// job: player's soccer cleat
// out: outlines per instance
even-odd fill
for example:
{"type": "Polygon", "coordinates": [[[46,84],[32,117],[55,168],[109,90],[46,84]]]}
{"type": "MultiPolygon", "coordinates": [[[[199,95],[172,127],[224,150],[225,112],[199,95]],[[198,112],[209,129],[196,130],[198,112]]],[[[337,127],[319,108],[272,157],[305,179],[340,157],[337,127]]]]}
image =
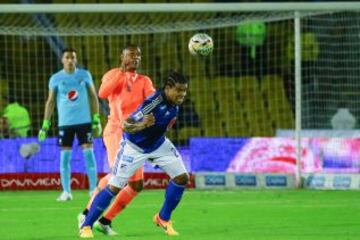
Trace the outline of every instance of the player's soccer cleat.
{"type": "Polygon", "coordinates": [[[162,228],[164,228],[163,229],[167,235],[172,236],[177,236],[180,234],[176,231],[175,231],[172,225],[172,222],[170,221],[165,221],[160,218],[159,214],[156,214],[153,218],[153,222],[158,226],[162,228]]]}
{"type": "Polygon", "coordinates": [[[61,202],[65,201],[69,201],[73,199],[72,194],[67,192],[63,191],[59,197],[58,196],[57,201],[61,202]]]}
{"type": "Polygon", "coordinates": [[[80,234],[79,232],[80,238],[93,238],[94,236],[92,230],[90,226],[84,226],[84,227],[80,229],[80,234]]]}
{"type": "Polygon", "coordinates": [[[85,221],[86,215],[82,214],[84,213],[79,213],[77,217],[78,223],[78,228],[81,229],[81,227],[85,221]]]}
{"type": "Polygon", "coordinates": [[[119,234],[113,230],[111,226],[112,225],[107,225],[103,224],[98,221],[96,221],[94,225],[94,229],[106,235],[111,236],[115,236],[119,234]]]}

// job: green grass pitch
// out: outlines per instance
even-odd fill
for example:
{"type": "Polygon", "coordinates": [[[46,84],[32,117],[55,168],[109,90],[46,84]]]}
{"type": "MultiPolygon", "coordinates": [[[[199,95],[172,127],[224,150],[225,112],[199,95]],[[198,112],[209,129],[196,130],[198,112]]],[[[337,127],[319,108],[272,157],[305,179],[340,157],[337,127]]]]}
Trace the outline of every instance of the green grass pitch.
{"type": "MultiPolygon", "coordinates": [[[[258,240],[263,239],[286,240],[305,240],[360,239],[360,191],[319,191],[297,190],[262,190],[210,191],[188,190],[178,208],[173,215],[175,229],[182,234],[178,237],[169,237],[164,235],[161,229],[154,226],[152,222],[152,217],[159,209],[163,199],[164,190],[143,191],[122,214],[114,220],[113,228],[121,234],[116,237],[107,237],[95,231],[95,239],[122,239],[157,240],[174,238],[180,240],[196,240],[200,239],[209,240],[258,240]]],[[[76,216],[83,208],[88,198],[87,191],[74,191],[74,201],[62,203],[54,201],[60,192],[53,191],[20,191],[18,192],[0,192],[0,240],[7,240],[56,240],[79,239],[77,225],[76,216]]]]}

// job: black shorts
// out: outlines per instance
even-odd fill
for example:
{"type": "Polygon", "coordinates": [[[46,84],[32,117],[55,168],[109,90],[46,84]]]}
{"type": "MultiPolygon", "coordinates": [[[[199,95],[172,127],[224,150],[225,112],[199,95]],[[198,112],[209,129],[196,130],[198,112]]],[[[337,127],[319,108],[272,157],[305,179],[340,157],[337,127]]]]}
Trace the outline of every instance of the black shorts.
{"type": "Polygon", "coordinates": [[[69,126],[65,126],[59,127],[58,145],[62,147],[72,147],[75,135],[76,135],[78,140],[79,144],[80,145],[88,143],[93,143],[92,125],[90,123],[86,123],[86,124],[73,125],[69,126]]]}

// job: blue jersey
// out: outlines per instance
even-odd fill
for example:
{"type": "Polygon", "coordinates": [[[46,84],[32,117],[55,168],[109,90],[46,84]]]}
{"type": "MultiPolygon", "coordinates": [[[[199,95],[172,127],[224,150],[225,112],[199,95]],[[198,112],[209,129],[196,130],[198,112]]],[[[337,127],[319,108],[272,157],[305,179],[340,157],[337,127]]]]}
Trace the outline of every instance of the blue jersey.
{"type": "Polygon", "coordinates": [[[129,117],[135,121],[142,121],[144,116],[144,115],[152,113],[155,118],[155,124],[136,133],[131,134],[124,132],[124,138],[137,146],[142,149],[144,153],[148,153],[153,151],[157,149],[165,140],[165,134],[168,129],[172,127],[176,120],[176,118],[179,108],[177,105],[173,105],[168,102],[163,91],[157,91],[157,92],[145,100],[141,106],[129,117]]]}
{"type": "Polygon", "coordinates": [[[87,123],[91,123],[91,117],[90,106],[88,96],[88,86],[93,84],[91,75],[88,71],[81,69],[77,69],[72,73],[70,74],[62,70],[52,75],[49,82],[49,89],[56,93],[56,99],[58,114],[58,126],[68,126],[87,123]]]}

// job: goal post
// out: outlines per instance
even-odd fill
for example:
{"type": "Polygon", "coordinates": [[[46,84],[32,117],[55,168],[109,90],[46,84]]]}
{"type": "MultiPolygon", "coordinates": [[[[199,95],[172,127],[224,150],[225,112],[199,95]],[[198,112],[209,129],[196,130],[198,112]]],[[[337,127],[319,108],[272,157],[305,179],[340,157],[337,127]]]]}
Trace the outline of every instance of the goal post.
{"type": "MultiPolygon", "coordinates": [[[[138,43],[142,50],[142,63],[140,72],[151,77],[156,86],[160,89],[164,77],[170,69],[178,69],[190,78],[188,99],[179,117],[177,127],[169,136],[177,145],[187,145],[190,137],[274,137],[282,129],[291,130],[289,136],[295,140],[296,175],[301,176],[304,143],[313,146],[314,142],[307,143],[302,132],[309,129],[315,136],[319,131],[331,128],[330,119],[335,112],[338,99],[342,99],[355,117],[360,117],[356,92],[360,88],[359,69],[360,53],[356,37],[360,30],[360,3],[355,2],[311,3],[215,3],[77,4],[58,4],[53,0],[53,4],[0,4],[0,93],[3,99],[15,96],[20,103],[29,109],[32,120],[31,136],[36,136],[42,120],[49,76],[62,67],[59,60],[60,50],[66,46],[76,48],[80,65],[92,73],[96,87],[100,86],[101,76],[110,68],[118,66],[121,49],[128,43],[138,43]],[[194,57],[189,54],[187,47],[189,37],[198,32],[206,32],[213,38],[215,47],[213,55],[207,58],[194,57]],[[341,64],[335,64],[339,57],[341,64]]],[[[354,130],[344,133],[345,138],[353,137],[354,130]]],[[[57,136],[54,127],[50,136],[57,136]]],[[[333,143],[332,148],[338,147],[333,143]]]]}

